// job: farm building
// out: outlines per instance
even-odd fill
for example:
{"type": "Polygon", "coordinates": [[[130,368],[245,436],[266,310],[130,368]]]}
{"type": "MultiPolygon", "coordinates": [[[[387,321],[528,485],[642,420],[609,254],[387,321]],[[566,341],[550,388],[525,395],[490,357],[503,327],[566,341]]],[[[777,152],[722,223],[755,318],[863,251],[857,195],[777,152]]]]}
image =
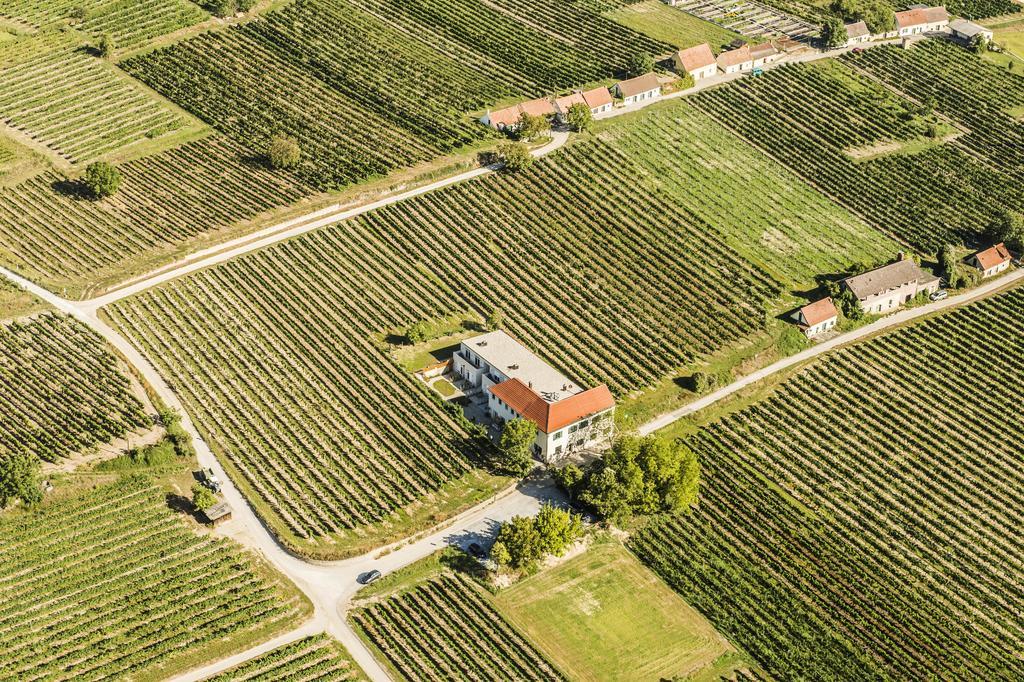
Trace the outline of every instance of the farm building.
{"type": "Polygon", "coordinates": [[[752,64],[754,68],[760,67],[773,62],[777,60],[781,55],[780,51],[770,42],[767,42],[756,45],[750,47],[750,55],[752,60],[752,64]]]}
{"type": "Polygon", "coordinates": [[[808,337],[812,337],[828,331],[834,328],[838,321],[838,312],[831,298],[825,298],[800,308],[793,316],[801,330],[808,337]]]}
{"type": "Polygon", "coordinates": [[[504,331],[494,331],[463,341],[453,360],[455,374],[472,387],[467,394],[477,389],[486,397],[488,415],[498,424],[517,418],[528,419],[538,426],[538,434],[533,449],[536,456],[547,462],[552,462],[574,451],[595,447],[611,437],[615,404],[613,396],[605,385],[584,389],[549,365],[504,331]]]}
{"type": "Polygon", "coordinates": [[[752,70],[753,66],[753,59],[749,45],[745,45],[737,49],[727,51],[720,54],[717,59],[718,66],[724,73],[729,74],[752,70]]]}
{"type": "Polygon", "coordinates": [[[226,502],[221,501],[205,510],[203,514],[209,524],[216,526],[223,524],[230,520],[232,516],[232,511],[230,505],[226,502]]]}
{"type": "Polygon", "coordinates": [[[865,43],[870,41],[872,37],[871,33],[864,21],[860,21],[845,25],[847,36],[847,46],[853,46],[865,43]]]}
{"type": "Polygon", "coordinates": [[[895,13],[897,31],[899,36],[906,37],[947,30],[949,23],[949,15],[945,7],[918,7],[904,11],[895,13]]]}
{"type": "Polygon", "coordinates": [[[697,81],[715,75],[718,70],[718,65],[710,47],[706,42],[697,46],[678,51],[673,58],[676,70],[681,73],[688,73],[697,81]]]}
{"type": "Polygon", "coordinates": [[[556,99],[554,105],[557,116],[561,122],[565,123],[570,108],[577,103],[588,107],[592,115],[597,115],[612,110],[613,100],[607,88],[600,87],[592,90],[582,92],[578,91],[556,99]]]}
{"type": "Polygon", "coordinates": [[[483,124],[500,131],[513,130],[519,125],[523,114],[534,116],[552,116],[556,113],[554,107],[548,99],[535,99],[492,112],[488,111],[480,120],[483,124]]]}
{"type": "Polygon", "coordinates": [[[1007,248],[1002,242],[988,249],[979,252],[970,257],[969,261],[971,265],[981,271],[983,278],[988,278],[1006,270],[1009,266],[1011,261],[1011,254],[1007,248]]]}
{"type": "Polygon", "coordinates": [[[653,72],[620,82],[615,86],[617,95],[622,98],[624,106],[658,98],[661,94],[661,85],[656,76],[653,72]]]}
{"type": "Polygon", "coordinates": [[[876,314],[886,312],[912,300],[917,295],[924,292],[933,293],[938,290],[939,278],[925,273],[913,260],[905,259],[843,280],[843,284],[856,296],[864,313],[876,314]]]}
{"type": "Polygon", "coordinates": [[[965,42],[971,42],[976,38],[980,37],[987,41],[991,41],[994,36],[993,31],[973,22],[963,19],[955,19],[949,23],[949,28],[953,36],[965,42]]]}

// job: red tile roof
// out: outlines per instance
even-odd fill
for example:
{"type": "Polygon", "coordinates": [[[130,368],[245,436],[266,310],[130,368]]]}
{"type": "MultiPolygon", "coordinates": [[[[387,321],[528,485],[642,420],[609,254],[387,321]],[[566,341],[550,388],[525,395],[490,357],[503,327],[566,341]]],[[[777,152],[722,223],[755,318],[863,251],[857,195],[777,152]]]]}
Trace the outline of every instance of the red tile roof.
{"type": "Polygon", "coordinates": [[[898,28],[903,28],[940,22],[949,20],[949,16],[945,7],[939,6],[940,7],[921,8],[913,9],[895,13],[896,23],[898,28]]]}
{"type": "Polygon", "coordinates": [[[535,99],[520,104],[520,108],[523,113],[533,116],[544,116],[553,115],[555,112],[553,105],[548,99],[535,99]]]}
{"type": "Polygon", "coordinates": [[[710,47],[707,43],[703,43],[694,47],[679,51],[676,56],[677,60],[688,73],[702,69],[717,63],[710,47]]]}
{"type": "Polygon", "coordinates": [[[737,49],[724,52],[719,55],[717,60],[719,65],[724,68],[741,64],[752,61],[751,51],[749,46],[745,45],[737,49]]]}
{"type": "Polygon", "coordinates": [[[1010,260],[1011,256],[1009,251],[1003,243],[998,244],[975,255],[975,256],[982,270],[987,270],[1000,265],[1010,260]]]}
{"type": "Polygon", "coordinates": [[[582,92],[582,96],[591,109],[596,109],[602,106],[611,105],[613,101],[611,94],[607,88],[602,87],[582,92]]]}
{"type": "Polygon", "coordinates": [[[495,111],[489,113],[490,125],[496,128],[514,126],[518,124],[521,118],[521,112],[519,106],[515,105],[507,108],[495,111]]]}
{"type": "Polygon", "coordinates": [[[557,98],[555,101],[555,105],[558,111],[563,114],[567,113],[571,106],[578,104],[582,104],[591,108],[586,101],[582,93],[577,92],[572,93],[572,94],[557,98]]]}
{"type": "Polygon", "coordinates": [[[810,304],[799,309],[805,324],[810,328],[820,323],[838,316],[838,312],[833,303],[832,298],[825,298],[810,304]]]}
{"type": "Polygon", "coordinates": [[[495,397],[500,399],[521,416],[535,423],[541,431],[548,434],[570,425],[584,418],[612,408],[615,404],[613,397],[606,385],[598,386],[550,404],[519,379],[510,379],[494,386],[490,390],[495,397]]]}

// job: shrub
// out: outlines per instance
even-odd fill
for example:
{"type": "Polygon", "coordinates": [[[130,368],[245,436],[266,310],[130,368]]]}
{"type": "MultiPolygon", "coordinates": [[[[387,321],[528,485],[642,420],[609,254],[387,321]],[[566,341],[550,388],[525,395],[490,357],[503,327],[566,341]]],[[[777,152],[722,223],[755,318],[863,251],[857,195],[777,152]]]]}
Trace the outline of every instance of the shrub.
{"type": "Polygon", "coordinates": [[[503,312],[499,309],[494,309],[485,321],[485,325],[488,330],[493,331],[500,329],[503,324],[503,312]]]}
{"type": "Polygon", "coordinates": [[[534,159],[525,145],[520,142],[505,142],[498,146],[497,152],[502,161],[505,172],[517,173],[527,169],[532,164],[534,159]]]}
{"type": "Polygon", "coordinates": [[[432,327],[425,321],[419,321],[409,326],[405,333],[406,338],[410,344],[422,343],[430,339],[432,335],[432,327]]]}
{"type": "Polygon", "coordinates": [[[627,72],[630,77],[636,77],[653,71],[655,67],[655,63],[654,59],[650,54],[642,52],[634,52],[627,58],[627,72]]]}
{"type": "Polygon", "coordinates": [[[502,525],[490,554],[491,558],[500,566],[507,566],[513,569],[528,572],[535,570],[538,562],[547,555],[560,555],[582,536],[582,516],[544,503],[536,517],[515,517],[502,525]]]}
{"type": "Polygon", "coordinates": [[[74,6],[68,10],[67,17],[72,20],[76,22],[80,22],[86,18],[87,14],[85,7],[81,6],[74,6]]]}
{"type": "Polygon", "coordinates": [[[115,48],[115,44],[112,37],[109,33],[105,33],[101,36],[97,45],[96,50],[100,57],[105,58],[109,58],[113,55],[115,48]]]}
{"type": "Polygon", "coordinates": [[[204,511],[217,503],[217,498],[210,490],[200,484],[197,483],[192,486],[192,503],[195,510],[200,511],[204,511]]]}
{"type": "Polygon", "coordinates": [[[515,137],[520,140],[532,140],[549,134],[551,129],[551,122],[544,116],[534,116],[529,114],[523,113],[518,124],[515,128],[515,137]]]}
{"type": "Polygon", "coordinates": [[[695,372],[692,376],[692,390],[698,394],[703,394],[712,391],[718,387],[718,379],[716,375],[705,372],[695,372]]]}
{"type": "Polygon", "coordinates": [[[223,18],[235,15],[238,11],[239,5],[236,0],[212,0],[209,4],[209,11],[216,16],[223,18]]]}
{"type": "Polygon", "coordinates": [[[999,218],[992,222],[986,229],[986,237],[994,243],[1004,242],[1008,248],[1019,254],[1024,248],[1024,213],[1012,211],[1004,211],[999,218]]]}
{"type": "Polygon", "coordinates": [[[109,163],[100,161],[91,163],[86,169],[83,181],[85,187],[92,196],[97,199],[108,197],[116,193],[121,181],[121,175],[115,166],[109,163]]]}
{"type": "Polygon", "coordinates": [[[293,137],[279,136],[275,136],[271,141],[267,153],[267,157],[270,167],[274,169],[287,169],[296,167],[301,159],[301,149],[297,141],[293,137]]]}
{"type": "Polygon", "coordinates": [[[9,453],[0,460],[0,509],[4,508],[14,499],[19,499],[29,505],[37,503],[42,499],[42,493],[38,480],[40,468],[40,463],[38,458],[31,454],[25,453],[9,453]]]}
{"type": "Polygon", "coordinates": [[[586,104],[580,103],[576,103],[571,106],[567,113],[567,122],[571,129],[576,132],[583,132],[589,130],[593,124],[593,118],[591,110],[586,104]]]}

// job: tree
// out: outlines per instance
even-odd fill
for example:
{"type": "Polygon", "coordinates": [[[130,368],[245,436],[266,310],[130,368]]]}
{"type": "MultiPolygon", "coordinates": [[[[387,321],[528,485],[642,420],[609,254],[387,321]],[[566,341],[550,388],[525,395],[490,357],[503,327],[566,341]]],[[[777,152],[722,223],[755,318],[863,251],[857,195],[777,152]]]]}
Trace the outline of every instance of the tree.
{"type": "Polygon", "coordinates": [[[846,45],[848,40],[848,35],[845,26],[839,18],[835,17],[828,17],[822,25],[821,32],[821,37],[823,44],[826,49],[834,49],[842,47],[846,45]]]}
{"type": "Polygon", "coordinates": [[[1012,211],[1003,211],[1001,215],[988,226],[985,233],[987,238],[994,243],[1005,243],[1007,247],[1019,254],[1024,250],[1024,213],[1012,211]]]}
{"type": "MultiPolygon", "coordinates": [[[[542,557],[540,536],[532,518],[516,516],[502,525],[495,544],[501,544],[509,556],[506,565],[514,569],[529,571],[536,567],[537,561],[542,557]]],[[[492,546],[492,559],[494,557],[492,546]]]]}
{"type": "Polygon", "coordinates": [[[490,558],[499,566],[503,567],[509,565],[512,559],[511,555],[505,544],[501,541],[496,541],[492,546],[490,552],[490,558]]]}
{"type": "Polygon", "coordinates": [[[864,21],[871,32],[877,34],[892,31],[895,26],[895,19],[891,6],[886,4],[885,0],[834,0],[830,7],[831,11],[841,17],[845,22],[864,21]]]}
{"type": "Polygon", "coordinates": [[[524,140],[528,141],[545,136],[550,133],[551,125],[549,120],[544,116],[535,116],[525,113],[523,113],[515,130],[516,137],[520,140],[524,140]]]}
{"type": "Polygon", "coordinates": [[[432,331],[431,326],[425,321],[418,321],[408,327],[405,333],[406,339],[413,344],[421,343],[430,339],[432,331]]]}
{"type": "Polygon", "coordinates": [[[110,163],[103,161],[91,163],[86,169],[83,181],[85,187],[94,198],[99,199],[113,195],[118,189],[121,179],[121,175],[117,168],[110,163]]]}
{"type": "Polygon", "coordinates": [[[629,77],[636,77],[653,71],[655,66],[654,58],[650,54],[643,52],[635,52],[628,56],[626,66],[629,77]]]}
{"type": "Polygon", "coordinates": [[[502,161],[505,172],[517,173],[526,169],[533,163],[533,157],[525,145],[520,142],[505,142],[498,146],[498,154],[502,161]]]}
{"type": "Polygon", "coordinates": [[[485,320],[485,326],[488,330],[493,331],[500,329],[503,324],[503,312],[499,309],[495,308],[485,320]]]}
{"type": "Polygon", "coordinates": [[[581,516],[556,507],[550,504],[544,504],[533,521],[538,535],[539,551],[541,555],[554,555],[559,556],[582,536],[583,530],[581,516]]]}
{"type": "Polygon", "coordinates": [[[192,486],[192,503],[195,510],[200,511],[204,511],[217,503],[217,498],[209,489],[197,483],[192,486]]]}
{"type": "Polygon", "coordinates": [[[980,55],[985,53],[988,48],[989,42],[985,36],[980,34],[973,37],[970,42],[969,46],[972,51],[980,55]]]}
{"type": "Polygon", "coordinates": [[[947,244],[940,249],[938,255],[939,264],[945,276],[947,283],[950,288],[960,288],[964,283],[965,279],[963,275],[961,263],[957,253],[957,247],[953,245],[947,244]]]}
{"type": "Polygon", "coordinates": [[[531,421],[519,418],[510,420],[504,424],[499,443],[500,468],[511,475],[521,477],[526,475],[533,468],[532,449],[537,433],[537,426],[531,421]]]}
{"type": "Polygon", "coordinates": [[[570,106],[567,115],[567,122],[571,129],[576,132],[582,132],[590,130],[593,124],[593,118],[591,110],[589,106],[583,103],[578,102],[570,106]]]}
{"type": "Polygon", "coordinates": [[[0,509],[5,508],[13,499],[19,499],[29,505],[37,503],[42,499],[42,492],[38,482],[40,463],[37,457],[26,453],[13,453],[0,460],[0,509]]]}
{"type": "Polygon", "coordinates": [[[713,374],[705,372],[695,372],[692,376],[692,387],[694,392],[698,394],[703,394],[708,392],[717,388],[718,382],[717,377],[713,374]]]}
{"type": "Polygon", "coordinates": [[[218,17],[225,18],[235,15],[238,11],[238,3],[234,0],[211,0],[209,7],[211,12],[218,17]]]}
{"type": "Polygon", "coordinates": [[[297,141],[292,137],[278,135],[273,138],[268,146],[267,156],[269,164],[273,169],[287,169],[297,166],[301,158],[301,149],[297,141]]]}
{"type": "Polygon", "coordinates": [[[114,40],[109,33],[104,33],[100,38],[96,48],[96,50],[100,57],[107,59],[113,55],[115,48],[114,40]]]}
{"type": "Polygon", "coordinates": [[[571,463],[559,469],[553,470],[553,477],[557,485],[565,491],[571,500],[575,499],[580,492],[580,488],[585,476],[584,471],[577,465],[571,463]]]}

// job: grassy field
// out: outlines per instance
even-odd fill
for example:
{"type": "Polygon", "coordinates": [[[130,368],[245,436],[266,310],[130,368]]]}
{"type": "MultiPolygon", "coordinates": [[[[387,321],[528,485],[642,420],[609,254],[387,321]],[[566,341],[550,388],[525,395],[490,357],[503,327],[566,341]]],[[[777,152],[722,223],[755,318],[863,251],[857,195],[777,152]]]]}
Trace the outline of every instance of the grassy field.
{"type": "Polygon", "coordinates": [[[1020,180],[1020,128],[1004,111],[1024,103],[1024,80],[1003,72],[962,49],[942,41],[929,41],[908,52],[887,46],[844,58],[844,63],[786,66],[757,79],[747,79],[691,97],[695,105],[730,125],[741,135],[859,214],[876,228],[927,253],[949,242],[976,243],[979,232],[1005,209],[1021,208],[1024,198],[1012,190],[1020,180]],[[896,150],[914,142],[919,153],[894,153],[860,161],[851,152],[894,141],[896,150]],[[916,145],[951,122],[961,127],[962,134],[941,144],[916,145]],[[914,99],[899,98],[871,79],[879,78],[914,99]],[[922,110],[920,103],[932,98],[942,120],[922,110]],[[845,64],[869,72],[870,76],[848,70],[845,64]]]}
{"type": "Polygon", "coordinates": [[[327,635],[315,635],[276,649],[228,671],[207,679],[206,682],[278,682],[284,680],[291,682],[347,682],[366,678],[340,644],[327,635]]]}
{"type": "Polygon", "coordinates": [[[0,320],[8,320],[30,315],[45,310],[48,306],[42,301],[31,295],[4,278],[0,278],[0,320]]]}
{"type": "Polygon", "coordinates": [[[555,567],[529,577],[498,593],[493,599],[499,611],[528,635],[571,679],[584,681],[676,679],[718,679],[743,664],[740,654],[705,620],[616,541],[608,540],[555,567]]]}
{"type": "Polygon", "coordinates": [[[387,590],[375,589],[376,596],[352,611],[350,617],[360,635],[397,679],[413,681],[428,680],[501,680],[512,682],[531,680],[562,680],[566,678],[536,648],[527,638],[509,624],[495,608],[489,597],[470,579],[461,574],[439,569],[436,555],[403,571],[401,583],[390,582],[387,590]]]}
{"type": "Polygon", "coordinates": [[[660,0],[645,0],[641,2],[632,3],[606,13],[606,17],[657,40],[679,48],[687,48],[707,41],[716,53],[723,46],[743,37],[739,34],[693,16],[679,9],[670,7],[660,0]]]}
{"type": "Polygon", "coordinates": [[[116,678],[143,680],[165,679],[177,673],[243,650],[292,627],[311,613],[311,607],[288,582],[255,557],[232,543],[196,530],[195,524],[168,509],[167,492],[145,476],[95,486],[83,485],[81,490],[31,512],[10,511],[0,516],[0,532],[4,550],[0,556],[0,644],[4,651],[3,680],[23,680],[32,677],[60,680],[116,678]]]}
{"type": "Polygon", "coordinates": [[[50,463],[98,444],[106,443],[127,433],[153,424],[115,358],[98,336],[73,318],[61,314],[45,313],[29,319],[0,325],[0,381],[5,399],[0,402],[0,458],[15,453],[30,453],[50,463]]]}
{"type": "Polygon", "coordinates": [[[1024,341],[1024,290],[1018,289],[833,353],[805,368],[737,411],[721,409],[722,418],[688,438],[703,462],[701,500],[692,514],[658,519],[631,539],[632,548],[691,604],[774,677],[785,679],[1016,679],[1024,672],[1020,658],[1024,635],[1018,611],[1023,598],[1019,529],[1024,488],[1014,436],[1024,425],[1015,403],[1024,341]]]}

